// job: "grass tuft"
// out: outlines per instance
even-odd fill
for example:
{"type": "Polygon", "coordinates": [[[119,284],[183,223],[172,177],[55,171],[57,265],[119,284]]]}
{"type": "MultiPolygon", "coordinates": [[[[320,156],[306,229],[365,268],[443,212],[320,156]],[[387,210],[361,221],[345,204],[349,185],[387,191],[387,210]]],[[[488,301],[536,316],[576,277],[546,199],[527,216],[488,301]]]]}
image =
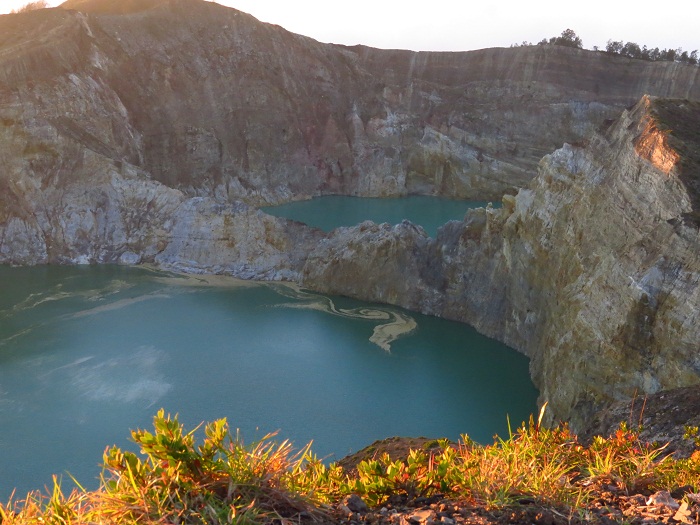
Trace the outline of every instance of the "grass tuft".
{"type": "Polygon", "coordinates": [[[187,432],[177,419],[161,410],[153,419],[153,431],[135,430],[130,435],[139,448],[139,454],[114,447],[105,450],[100,488],[91,492],[79,486],[66,496],[56,476],[51,491],[29,493],[23,500],[12,496],[6,504],[0,504],[0,525],[27,524],[129,523],[228,524],[251,525],[301,523],[327,520],[330,507],[348,494],[359,494],[369,506],[379,506],[391,498],[411,501],[434,497],[450,497],[490,508],[501,508],[531,501],[575,515],[584,516],[597,488],[613,486],[627,493],[643,490],[672,490],[684,486],[700,492],[700,450],[688,459],[677,460],[666,454],[664,446],[641,442],[638,433],[623,425],[608,438],[596,437],[589,446],[583,446],[565,424],[552,429],[541,427],[541,416],[522,425],[505,439],[496,437],[492,445],[479,445],[464,435],[457,444],[440,439],[437,447],[412,449],[404,460],[392,460],[387,453],[357,464],[357,474],[347,474],[338,464],[324,465],[311,451],[310,444],[296,452],[288,441],[275,442],[273,433],[247,446],[239,435],[232,435],[224,418],[205,425],[201,445],[194,438],[199,427],[187,432]]]}

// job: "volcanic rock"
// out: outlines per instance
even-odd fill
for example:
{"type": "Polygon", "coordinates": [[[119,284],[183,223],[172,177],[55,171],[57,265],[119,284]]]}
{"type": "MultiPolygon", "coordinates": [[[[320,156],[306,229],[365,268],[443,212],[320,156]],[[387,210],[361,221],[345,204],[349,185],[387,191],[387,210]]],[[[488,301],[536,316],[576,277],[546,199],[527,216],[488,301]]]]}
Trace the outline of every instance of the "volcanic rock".
{"type": "Polygon", "coordinates": [[[153,263],[176,270],[233,274],[239,277],[294,280],[316,290],[385,302],[468,323],[530,356],[532,376],[551,419],[566,419],[581,429],[598,409],[612,401],[700,383],[698,225],[700,221],[699,68],[677,63],[644,61],[552,45],[453,53],[421,53],[324,44],[261,22],[242,12],[201,0],[69,0],[61,7],[0,16],[0,264],[153,263]],[[326,233],[261,213],[253,207],[326,194],[397,196],[411,193],[503,201],[502,209],[481,208],[443,227],[434,240],[408,222],[394,226],[367,223],[326,233]]]}

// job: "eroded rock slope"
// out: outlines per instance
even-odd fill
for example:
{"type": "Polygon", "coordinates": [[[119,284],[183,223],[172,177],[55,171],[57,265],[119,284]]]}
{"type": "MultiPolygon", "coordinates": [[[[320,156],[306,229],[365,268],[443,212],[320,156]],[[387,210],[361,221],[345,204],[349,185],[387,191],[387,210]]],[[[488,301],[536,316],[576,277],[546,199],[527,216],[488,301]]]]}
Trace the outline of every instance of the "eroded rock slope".
{"type": "Polygon", "coordinates": [[[575,143],[644,94],[700,98],[699,68],[670,63],[650,63],[556,46],[542,46],[457,53],[419,53],[326,45],[261,22],[246,14],[202,0],[69,0],[61,7],[0,17],[0,224],[4,229],[0,260],[17,264],[47,262],[111,262],[120,259],[151,261],[168,245],[177,213],[191,213],[193,206],[178,207],[185,199],[197,197],[256,205],[330,193],[375,196],[420,193],[493,200],[527,185],[540,158],[566,141],[575,143]]]}
{"type": "Polygon", "coordinates": [[[315,289],[394,304],[467,322],[531,356],[533,379],[552,408],[551,416],[580,424],[604,401],[698,382],[698,249],[697,102],[700,98],[700,68],[672,63],[651,63],[552,45],[458,53],[417,53],[323,44],[260,22],[243,13],[201,0],[69,0],[62,7],[0,17],[0,260],[1,264],[150,262],[185,271],[229,273],[240,277],[295,280],[315,289]],[[503,209],[480,209],[444,227],[435,240],[408,222],[394,227],[367,223],[328,234],[263,214],[252,206],[329,193],[375,196],[421,193],[504,201],[503,209]],[[646,93],[680,99],[663,102],[646,98],[602,133],[593,132],[646,93]]]}
{"type": "Polygon", "coordinates": [[[336,233],[311,255],[304,269],[304,283],[316,289],[387,302],[462,321],[521,350],[531,357],[531,372],[552,417],[571,420],[575,428],[583,428],[590,415],[608,401],[700,383],[700,323],[700,238],[697,219],[699,167],[699,139],[700,103],[680,100],[652,100],[646,97],[603,132],[593,135],[585,147],[567,145],[542,159],[537,177],[515,197],[505,196],[502,209],[481,209],[469,212],[463,222],[448,223],[433,241],[405,224],[392,229],[366,225],[336,233]],[[385,269],[377,274],[369,270],[376,266],[385,269]],[[672,130],[687,127],[686,133],[672,130]]]}

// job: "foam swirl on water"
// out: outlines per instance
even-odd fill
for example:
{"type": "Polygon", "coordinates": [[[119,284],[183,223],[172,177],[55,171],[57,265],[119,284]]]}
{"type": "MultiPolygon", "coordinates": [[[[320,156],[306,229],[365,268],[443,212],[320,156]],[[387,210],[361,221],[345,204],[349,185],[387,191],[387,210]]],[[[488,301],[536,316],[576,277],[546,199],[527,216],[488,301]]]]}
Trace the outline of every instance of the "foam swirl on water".
{"type": "Polygon", "coordinates": [[[373,307],[375,308],[361,307],[348,309],[338,308],[330,297],[304,290],[294,283],[274,283],[242,280],[237,278],[223,275],[196,275],[154,271],[160,274],[155,280],[161,284],[177,286],[242,288],[240,287],[265,286],[282,296],[292,299],[297,302],[291,303],[278,303],[276,307],[316,310],[336,316],[351,319],[362,319],[380,322],[374,329],[369,341],[386,351],[391,352],[391,344],[402,336],[410,334],[417,326],[415,319],[405,313],[389,308],[373,307]]]}
{"type": "Polygon", "coordinates": [[[391,344],[402,336],[409,334],[416,328],[417,324],[412,317],[404,313],[388,308],[375,308],[361,307],[348,309],[338,308],[330,297],[302,290],[296,284],[270,284],[269,286],[279,294],[302,302],[282,303],[274,306],[280,307],[316,310],[344,318],[372,320],[381,322],[374,329],[369,341],[375,344],[387,352],[391,352],[391,344]]]}

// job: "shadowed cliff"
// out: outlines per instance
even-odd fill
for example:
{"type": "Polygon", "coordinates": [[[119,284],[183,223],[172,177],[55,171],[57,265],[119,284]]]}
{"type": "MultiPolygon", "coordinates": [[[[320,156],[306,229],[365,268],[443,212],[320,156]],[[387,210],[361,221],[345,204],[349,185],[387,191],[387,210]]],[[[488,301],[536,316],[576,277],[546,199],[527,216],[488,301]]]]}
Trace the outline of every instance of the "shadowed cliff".
{"type": "Polygon", "coordinates": [[[85,149],[117,163],[128,162],[162,183],[191,195],[207,195],[259,205],[327,193],[380,196],[416,193],[496,200],[505,192],[513,193],[533,178],[538,160],[565,142],[575,143],[644,94],[700,99],[699,68],[671,63],[652,63],[558,46],[537,46],[456,53],[420,53],[323,44],[258,21],[242,12],[200,0],[69,0],[62,7],[0,17],[0,109],[4,121],[21,123],[15,130],[33,150],[52,150],[41,157],[42,169],[81,178],[91,176],[75,162],[85,149]]]}
{"type": "Polygon", "coordinates": [[[656,100],[652,106],[652,117],[654,125],[660,132],[667,143],[667,147],[677,153],[675,168],[681,181],[686,188],[691,204],[692,209],[684,215],[684,220],[700,226],[700,102],[685,100],[656,100]]]}

